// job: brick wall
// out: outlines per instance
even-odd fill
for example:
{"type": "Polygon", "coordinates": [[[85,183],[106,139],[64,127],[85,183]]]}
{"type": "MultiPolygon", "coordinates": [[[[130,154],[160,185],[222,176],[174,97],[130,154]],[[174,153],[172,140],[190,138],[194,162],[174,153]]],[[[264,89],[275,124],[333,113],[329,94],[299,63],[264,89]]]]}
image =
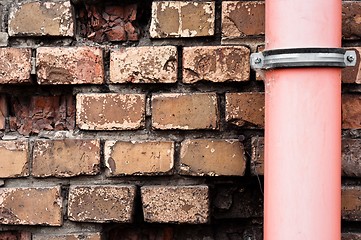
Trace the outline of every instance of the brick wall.
{"type": "MultiPolygon", "coordinates": [[[[262,240],[263,184],[264,87],[261,76],[250,70],[249,59],[252,52],[262,50],[264,43],[264,1],[103,1],[77,0],[19,1],[0,0],[0,239],[23,240],[64,239],[68,240],[133,239],[139,240],[164,239],[229,239],[262,240]]],[[[342,228],[344,240],[361,240],[361,67],[359,63],[354,67],[345,69],[342,74],[343,88],[342,110],[343,156],[342,228]]],[[[343,1],[343,46],[361,51],[361,1],[343,1]]]]}

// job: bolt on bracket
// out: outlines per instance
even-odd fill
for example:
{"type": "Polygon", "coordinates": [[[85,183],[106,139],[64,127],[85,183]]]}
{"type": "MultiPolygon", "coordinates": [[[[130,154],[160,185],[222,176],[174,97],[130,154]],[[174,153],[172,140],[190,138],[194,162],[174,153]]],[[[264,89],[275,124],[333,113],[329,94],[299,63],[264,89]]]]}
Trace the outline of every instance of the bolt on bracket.
{"type": "Polygon", "coordinates": [[[347,50],[340,48],[297,48],[293,49],[283,49],[267,50],[262,52],[256,53],[251,54],[251,65],[252,69],[257,70],[265,70],[279,68],[288,68],[311,67],[335,67],[342,68],[350,66],[355,66],[357,61],[357,56],[355,50],[347,50]]]}

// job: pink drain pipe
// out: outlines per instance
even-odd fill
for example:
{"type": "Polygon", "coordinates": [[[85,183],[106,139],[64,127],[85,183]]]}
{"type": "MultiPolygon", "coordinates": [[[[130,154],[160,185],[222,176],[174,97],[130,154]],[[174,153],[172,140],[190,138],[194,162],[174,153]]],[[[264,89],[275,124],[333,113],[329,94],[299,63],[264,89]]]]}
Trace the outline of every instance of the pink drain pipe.
{"type": "MultiPolygon", "coordinates": [[[[341,234],[341,69],[337,66],[322,61],[322,56],[326,56],[325,61],[335,62],[340,53],[333,53],[333,58],[327,58],[328,54],[323,52],[323,55],[306,53],[302,56],[303,60],[293,66],[288,65],[275,67],[271,65],[264,67],[265,73],[266,120],[265,131],[265,169],[264,240],[341,240],[341,234]]],[[[284,49],[315,48],[321,48],[327,52],[329,48],[341,48],[341,0],[266,0],[266,51],[277,49],[284,49]]],[[[252,64],[262,64],[267,58],[252,57],[252,64]]],[[[346,57],[346,53],[341,55],[354,64],[355,55],[346,57]]],[[[291,56],[298,62],[300,56],[296,54],[291,56]]]]}

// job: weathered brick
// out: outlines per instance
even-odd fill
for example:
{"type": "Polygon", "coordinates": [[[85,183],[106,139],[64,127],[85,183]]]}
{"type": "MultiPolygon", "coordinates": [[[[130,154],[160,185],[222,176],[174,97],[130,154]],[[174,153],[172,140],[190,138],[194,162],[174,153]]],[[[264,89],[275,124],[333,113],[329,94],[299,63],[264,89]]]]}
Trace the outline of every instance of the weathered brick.
{"type": "Polygon", "coordinates": [[[0,128],[1,130],[5,129],[6,125],[6,117],[8,117],[8,105],[6,96],[2,95],[0,95],[0,128]]]}
{"type": "Polygon", "coordinates": [[[172,223],[191,223],[196,224],[209,222],[209,190],[207,186],[200,185],[198,186],[145,186],[141,188],[141,194],[143,207],[144,219],[147,222],[172,223]]]}
{"type": "Polygon", "coordinates": [[[264,93],[255,93],[250,92],[246,93],[226,93],[226,121],[237,126],[246,126],[264,127],[265,109],[265,102],[264,93]]]}
{"type": "MultiPolygon", "coordinates": [[[[361,84],[361,77],[360,70],[361,72],[360,59],[360,54],[361,48],[357,47],[358,48],[347,48],[347,50],[355,50],[357,58],[356,59],[356,65],[352,67],[347,67],[342,69],[342,82],[345,83],[352,83],[361,84]]],[[[360,15],[360,19],[361,21],[361,17],[360,15]]]]}
{"type": "Polygon", "coordinates": [[[177,49],[173,46],[162,46],[160,47],[153,46],[149,47],[137,47],[123,48],[111,51],[110,58],[110,83],[124,83],[128,82],[135,83],[173,83],[177,81],[177,49]]]}
{"type": "Polygon", "coordinates": [[[17,140],[13,141],[0,141],[0,154],[1,158],[0,171],[0,178],[10,178],[28,176],[29,174],[29,165],[28,142],[24,140],[17,140]]]}
{"type": "Polygon", "coordinates": [[[62,200],[59,186],[49,188],[0,188],[0,223],[5,224],[20,225],[18,224],[33,225],[39,225],[62,226],[62,200]]]}
{"type": "Polygon", "coordinates": [[[262,137],[260,137],[256,136],[258,137],[253,137],[251,141],[252,148],[251,161],[251,173],[254,175],[263,175],[264,173],[264,138],[262,137]]]}
{"type": "Polygon", "coordinates": [[[101,240],[101,236],[100,233],[84,233],[80,234],[67,234],[57,235],[53,235],[45,234],[47,235],[38,234],[34,234],[32,240],[101,240]]]}
{"type": "Polygon", "coordinates": [[[197,139],[193,140],[188,139],[183,141],[181,145],[180,169],[182,174],[189,175],[204,176],[202,175],[214,176],[233,175],[240,176],[244,175],[246,166],[246,159],[243,146],[238,140],[197,139]]]}
{"type": "Polygon", "coordinates": [[[0,48],[0,84],[10,84],[29,83],[31,82],[30,78],[31,68],[31,50],[24,48],[0,48]]]}
{"type": "Polygon", "coordinates": [[[101,48],[93,47],[41,47],[37,49],[36,57],[37,78],[38,84],[102,84],[104,80],[103,53],[101,48]]]}
{"type": "Polygon", "coordinates": [[[222,35],[223,39],[244,37],[253,36],[264,35],[265,29],[265,25],[264,21],[265,17],[265,5],[264,1],[223,1],[222,4],[222,35]]]}
{"type": "Polygon", "coordinates": [[[0,232],[0,239],[3,240],[32,240],[31,233],[27,232],[20,232],[10,231],[6,231],[4,232],[0,232]]]}
{"type": "Polygon", "coordinates": [[[46,177],[50,176],[63,177],[70,177],[80,175],[94,175],[98,173],[100,169],[100,140],[74,139],[51,140],[43,139],[39,139],[34,142],[33,158],[32,175],[36,177],[46,177]]]}
{"type": "Polygon", "coordinates": [[[144,126],[145,114],[145,95],[141,94],[126,94],[107,93],[103,94],[78,94],[76,106],[77,112],[77,124],[80,129],[89,130],[121,130],[138,129],[144,126]]]}
{"type": "Polygon", "coordinates": [[[360,199],[361,193],[361,187],[359,186],[343,186],[342,189],[342,219],[354,221],[360,221],[361,219],[361,197],[360,199]]]}
{"type": "Polygon", "coordinates": [[[186,47],[183,51],[183,82],[188,83],[192,83],[203,80],[204,81],[218,82],[235,81],[244,81],[249,80],[250,70],[250,65],[249,61],[250,51],[248,48],[241,46],[219,47],[220,46],[207,46],[203,47],[186,47]]]}
{"type": "Polygon", "coordinates": [[[342,128],[345,129],[360,129],[361,127],[361,95],[357,95],[345,94],[342,97],[342,128]]]}
{"type": "Polygon", "coordinates": [[[198,129],[217,129],[218,127],[219,116],[218,112],[217,97],[215,93],[178,94],[160,94],[152,96],[152,126],[156,129],[181,129],[185,130],[198,129]]]}
{"type": "Polygon", "coordinates": [[[10,129],[25,135],[36,134],[43,130],[49,131],[58,130],[73,130],[75,123],[75,105],[73,96],[69,95],[65,95],[61,96],[12,96],[11,103],[12,112],[14,112],[14,117],[10,118],[10,129]]]}
{"type": "Polygon", "coordinates": [[[166,173],[172,170],[174,163],[174,143],[165,141],[161,142],[153,142],[149,141],[145,142],[133,142],[111,141],[105,141],[104,151],[105,163],[111,176],[124,175],[129,175],[136,174],[134,175],[155,174],[166,173]]]}
{"type": "Polygon", "coordinates": [[[8,25],[8,31],[10,36],[67,36],[71,37],[74,36],[74,21],[73,10],[70,1],[53,2],[32,1],[34,2],[23,2],[19,4],[13,4],[12,8],[10,9],[8,25]]]}
{"type": "Polygon", "coordinates": [[[97,186],[71,186],[69,193],[68,214],[69,219],[73,221],[86,222],[97,222],[101,223],[106,222],[131,222],[133,217],[134,202],[136,190],[136,186],[120,186],[101,185],[97,186]]]}
{"type": "Polygon", "coordinates": [[[342,238],[340,239],[345,240],[361,240],[361,233],[352,233],[348,232],[350,233],[342,233],[342,238]]]}
{"type": "Polygon", "coordinates": [[[214,35],[215,5],[215,1],[205,2],[160,1],[157,1],[152,3],[152,17],[150,29],[150,34],[152,38],[188,37],[209,36],[214,35]]]}
{"type": "Polygon", "coordinates": [[[361,35],[361,2],[355,1],[343,1],[342,8],[342,30],[343,38],[346,39],[360,39],[361,35]]]}

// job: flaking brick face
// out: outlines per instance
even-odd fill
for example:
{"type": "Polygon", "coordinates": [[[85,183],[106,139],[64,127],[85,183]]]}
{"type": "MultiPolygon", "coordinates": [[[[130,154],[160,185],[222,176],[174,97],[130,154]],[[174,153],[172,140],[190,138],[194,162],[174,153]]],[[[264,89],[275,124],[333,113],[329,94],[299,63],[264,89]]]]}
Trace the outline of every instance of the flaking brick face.
{"type": "Polygon", "coordinates": [[[17,140],[15,141],[0,141],[0,154],[1,158],[0,171],[0,178],[5,178],[24,177],[29,175],[29,159],[28,140],[17,140]]]}

